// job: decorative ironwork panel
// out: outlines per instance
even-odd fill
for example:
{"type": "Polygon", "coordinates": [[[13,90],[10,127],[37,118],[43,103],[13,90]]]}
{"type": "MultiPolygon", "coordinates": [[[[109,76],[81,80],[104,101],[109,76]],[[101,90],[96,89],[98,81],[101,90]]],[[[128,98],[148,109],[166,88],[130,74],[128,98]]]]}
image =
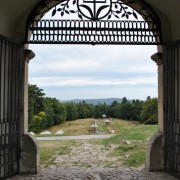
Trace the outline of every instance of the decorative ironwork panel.
{"type": "Polygon", "coordinates": [[[93,44],[91,45],[100,44],[161,44],[160,31],[154,24],[153,22],[135,21],[119,21],[101,20],[97,21],[85,20],[39,20],[41,21],[35,20],[32,24],[30,28],[31,35],[31,39],[26,43],[37,44],[93,44]]]}
{"type": "Polygon", "coordinates": [[[142,8],[139,4],[139,0],[70,0],[57,0],[53,7],[49,7],[42,4],[44,10],[41,10],[39,13],[35,11],[31,16],[28,21],[28,30],[30,30],[31,38],[27,43],[38,44],[107,44],[162,44],[160,33],[160,25],[158,19],[154,13],[150,9],[147,5],[142,5],[142,8]],[[134,5],[140,8],[137,10],[146,21],[137,21],[138,17],[138,13],[133,9],[129,7],[134,5]],[[44,15],[48,11],[50,11],[52,18],[50,19],[40,20],[44,15]],[[56,14],[59,18],[53,19],[56,14]],[[128,19],[131,18],[131,21],[128,19]]]}
{"type": "Polygon", "coordinates": [[[165,69],[164,69],[166,73],[165,76],[165,83],[166,87],[164,92],[166,101],[165,104],[165,148],[164,146],[165,154],[165,166],[166,170],[172,173],[180,178],[180,41],[178,41],[165,47],[165,69]]]}
{"type": "Polygon", "coordinates": [[[0,36],[0,179],[5,179],[14,175],[19,172],[19,134],[20,130],[19,125],[20,125],[19,112],[20,84],[21,63],[22,57],[22,45],[12,42],[5,38],[0,36]]]}
{"type": "MultiPolygon", "coordinates": [[[[88,19],[94,21],[105,19],[110,19],[114,18],[119,19],[125,17],[126,17],[127,20],[130,17],[128,16],[132,16],[137,19],[138,19],[138,17],[135,11],[128,6],[127,5],[123,0],[115,0],[117,1],[109,0],[65,0],[61,3],[60,3],[53,8],[52,15],[53,17],[57,12],[62,17],[66,14],[77,14],[80,19],[88,19]]],[[[129,4],[133,4],[136,2],[133,0],[129,0],[128,2],[129,4]]],[[[145,13],[144,16],[146,17],[145,13]]]]}

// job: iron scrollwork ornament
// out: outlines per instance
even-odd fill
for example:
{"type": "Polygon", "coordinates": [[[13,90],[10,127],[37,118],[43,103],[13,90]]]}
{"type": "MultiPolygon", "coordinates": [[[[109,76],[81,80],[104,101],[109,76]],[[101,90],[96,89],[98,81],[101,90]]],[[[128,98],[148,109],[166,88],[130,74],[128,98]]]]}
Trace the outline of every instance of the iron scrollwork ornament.
{"type": "MultiPolygon", "coordinates": [[[[95,21],[100,20],[105,18],[107,19],[118,18],[116,19],[124,18],[129,19],[129,16],[133,16],[134,18],[138,19],[138,17],[135,11],[127,6],[126,3],[123,2],[119,0],[66,0],[64,1],[53,8],[52,12],[52,16],[55,16],[57,12],[59,12],[61,17],[62,17],[66,14],[72,14],[77,13],[78,17],[81,19],[87,19],[95,21]]],[[[135,1],[131,0],[129,0],[128,3],[131,4],[135,3],[135,1]]]]}

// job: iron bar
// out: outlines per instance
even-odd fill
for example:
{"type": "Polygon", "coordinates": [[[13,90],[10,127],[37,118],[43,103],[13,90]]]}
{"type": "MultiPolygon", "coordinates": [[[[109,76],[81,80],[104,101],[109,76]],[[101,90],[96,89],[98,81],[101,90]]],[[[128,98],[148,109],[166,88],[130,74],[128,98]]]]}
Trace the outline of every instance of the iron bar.
{"type": "Polygon", "coordinates": [[[180,55],[179,57],[180,49],[180,41],[178,41],[171,44],[167,45],[166,44],[165,53],[165,68],[166,72],[165,76],[166,80],[166,88],[165,95],[168,101],[166,102],[165,111],[165,146],[164,150],[165,166],[166,170],[179,178],[180,176],[180,119],[179,114],[180,94],[179,90],[180,82],[179,84],[180,74],[179,68],[180,55]]]}
{"type": "Polygon", "coordinates": [[[21,70],[20,66],[22,61],[21,53],[22,49],[22,45],[9,40],[1,36],[0,37],[0,155],[1,153],[0,160],[0,179],[5,179],[19,173],[19,143],[20,139],[19,136],[20,128],[19,130],[20,120],[20,107],[19,109],[20,103],[19,104],[20,94],[20,88],[21,70]]]}
{"type": "Polygon", "coordinates": [[[31,35],[31,39],[26,43],[33,44],[161,44],[160,39],[160,35],[159,30],[152,22],[136,21],[115,21],[109,20],[105,21],[101,20],[102,21],[78,20],[39,20],[41,21],[34,20],[30,28],[31,35]]]}

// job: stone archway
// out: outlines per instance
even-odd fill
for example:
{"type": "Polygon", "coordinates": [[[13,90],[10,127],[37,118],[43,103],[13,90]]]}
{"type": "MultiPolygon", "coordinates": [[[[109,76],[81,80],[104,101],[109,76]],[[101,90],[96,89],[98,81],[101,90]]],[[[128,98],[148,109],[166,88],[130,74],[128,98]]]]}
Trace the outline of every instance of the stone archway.
{"type": "MultiPolygon", "coordinates": [[[[53,7],[59,1],[45,0],[34,0],[30,1],[18,0],[10,1],[0,1],[0,22],[1,20],[0,34],[22,43],[29,38],[25,38],[25,33],[28,32],[28,24],[27,29],[25,24],[31,19],[35,19],[36,15],[38,16],[41,11],[47,12],[49,8],[53,7]],[[29,20],[27,19],[29,15],[29,20]]],[[[164,0],[163,3],[160,1],[143,0],[139,0],[135,7],[135,4],[128,4],[133,7],[139,12],[141,8],[145,3],[145,2],[149,3],[152,8],[149,8],[150,12],[153,9],[159,16],[162,27],[162,34],[163,42],[168,43],[179,40],[180,38],[180,24],[178,23],[180,0],[174,0],[169,4],[169,0],[164,0]]],[[[161,111],[166,113],[164,118],[162,112],[162,123],[159,127],[159,132],[164,133],[163,118],[165,122],[168,118],[173,120],[175,118],[174,116],[170,117],[174,112],[179,112],[177,100],[178,95],[174,90],[176,86],[175,84],[179,83],[179,74],[172,71],[176,69],[165,67],[169,70],[168,79],[165,75],[163,83],[167,88],[162,87],[161,92],[164,90],[165,93],[170,87],[172,93],[169,93],[169,99],[165,96],[162,102],[165,106],[164,105],[165,109],[162,107],[161,111]],[[169,83],[168,80],[170,80],[173,73],[173,80],[174,84],[169,83]],[[167,114],[167,107],[170,110],[167,114]],[[174,94],[171,97],[170,94],[174,94]]],[[[158,52],[163,54],[163,62],[168,60],[168,65],[171,65],[171,61],[174,59],[179,61],[176,50],[180,47],[178,42],[174,42],[174,43],[162,49],[161,45],[158,48],[158,52]]],[[[23,135],[27,136],[26,124],[27,116],[26,112],[27,110],[26,101],[27,103],[26,87],[27,86],[23,87],[23,82],[20,87],[22,89],[21,100],[23,101],[20,106],[21,110],[21,119],[22,125],[19,131],[23,135]]],[[[177,134],[174,130],[178,131],[176,127],[180,119],[176,119],[176,122],[170,122],[171,125],[167,126],[171,129],[166,129],[171,131],[169,141],[170,143],[172,138],[177,139],[177,134]]],[[[173,166],[179,167],[180,162],[178,156],[174,156],[175,153],[172,151],[169,159],[176,159],[177,161],[173,166]]],[[[25,169],[21,168],[20,169],[21,172],[29,172],[27,171],[35,172],[35,170],[31,169],[28,164],[25,169]]],[[[26,153],[22,151],[21,158],[30,155],[37,155],[30,150],[28,155],[26,153]]],[[[27,68],[29,57],[22,66],[27,68]]],[[[27,78],[27,69],[22,78],[23,80],[27,78]]],[[[31,166],[37,170],[37,163],[34,161],[32,161],[36,163],[31,166]]],[[[0,55],[1,64],[4,60],[1,54],[0,55]]],[[[159,53],[158,55],[152,58],[159,58],[159,53]]],[[[175,142],[176,145],[179,146],[179,142],[175,142]]],[[[172,147],[171,143],[166,146],[172,147]]],[[[26,43],[25,48],[29,47],[26,43]]],[[[166,73],[162,70],[163,75],[166,73]]],[[[27,80],[23,81],[27,84],[27,80]]],[[[160,66],[164,68],[164,65],[160,66]]],[[[2,88],[4,86],[1,84],[2,88]]],[[[163,93],[160,94],[163,96],[163,93]]]]}
{"type": "MultiPolygon", "coordinates": [[[[149,170],[162,170],[163,168],[162,163],[163,165],[163,159],[162,150],[163,148],[162,135],[158,135],[151,139],[148,146],[147,157],[147,161],[146,165],[149,170]],[[158,158],[154,156],[154,151],[158,151],[158,158]],[[157,143],[155,142],[158,142],[158,146],[156,145],[157,143]]],[[[131,0],[127,1],[122,1],[127,5],[131,7],[141,14],[146,21],[151,21],[153,24],[149,26],[149,32],[153,26],[157,28],[157,32],[159,36],[157,38],[153,43],[156,44],[162,44],[161,37],[161,30],[160,21],[158,17],[150,7],[145,3],[141,1],[134,1],[131,0]]],[[[29,41],[31,34],[29,30],[30,27],[35,28],[34,31],[39,31],[37,24],[33,25],[35,19],[35,23],[40,21],[44,14],[52,8],[56,7],[56,6],[60,2],[54,1],[49,2],[48,0],[44,1],[37,5],[31,13],[28,19],[27,24],[27,34],[26,38],[29,43],[34,43],[31,41],[29,41]]],[[[157,54],[152,57],[155,61],[157,60],[158,67],[159,71],[159,83],[163,83],[163,72],[162,74],[163,69],[163,65],[161,59],[161,52],[160,50],[157,54]],[[159,59],[161,63],[158,63],[159,59]]],[[[159,91],[161,93],[159,107],[160,111],[159,116],[160,117],[159,121],[160,127],[158,132],[163,133],[163,127],[162,129],[163,119],[163,98],[162,94],[163,88],[161,85],[159,91]]],[[[36,166],[37,160],[33,166],[36,166]]],[[[26,81],[26,85],[25,89],[27,87],[27,83],[26,81]]],[[[42,41],[41,43],[47,43],[42,41]]],[[[57,45],[60,42],[56,42],[57,45]]],[[[34,157],[37,157],[35,153],[34,157]]],[[[39,41],[35,43],[40,43],[39,41]]],[[[54,43],[52,42],[47,42],[50,43],[54,43]]],[[[44,28],[43,26],[40,27],[44,28]]],[[[146,42],[143,43],[146,44],[146,42]]],[[[47,27],[50,28],[52,27],[47,27]]],[[[57,28],[59,27],[54,27],[57,28]]],[[[40,34],[41,36],[41,31],[40,34]]]]}

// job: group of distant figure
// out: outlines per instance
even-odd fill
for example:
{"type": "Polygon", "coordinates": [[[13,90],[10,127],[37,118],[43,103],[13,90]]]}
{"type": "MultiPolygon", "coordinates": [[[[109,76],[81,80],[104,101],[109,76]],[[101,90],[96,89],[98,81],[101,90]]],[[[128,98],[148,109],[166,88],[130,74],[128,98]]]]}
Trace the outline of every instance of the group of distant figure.
{"type": "MultiPolygon", "coordinates": [[[[91,126],[92,130],[93,130],[94,134],[98,132],[99,128],[100,127],[96,124],[95,120],[94,122],[91,126]]],[[[105,116],[107,115],[102,115],[102,119],[105,125],[106,124],[108,126],[110,122],[110,120],[105,116]]],[[[115,133],[115,130],[113,129],[109,129],[111,128],[107,127],[108,131],[113,134],[115,133]]]]}

